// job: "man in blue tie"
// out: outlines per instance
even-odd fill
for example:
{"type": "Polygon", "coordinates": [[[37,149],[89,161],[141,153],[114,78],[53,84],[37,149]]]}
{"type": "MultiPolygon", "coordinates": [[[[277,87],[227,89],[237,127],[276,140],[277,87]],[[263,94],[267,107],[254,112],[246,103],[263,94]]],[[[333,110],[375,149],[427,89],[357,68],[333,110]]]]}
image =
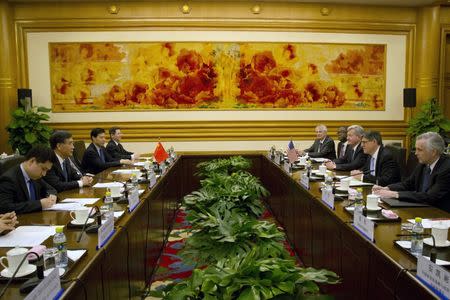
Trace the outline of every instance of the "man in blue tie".
{"type": "Polygon", "coordinates": [[[418,158],[419,164],[415,169],[411,175],[402,182],[391,184],[386,187],[374,186],[372,191],[381,197],[394,198],[410,202],[424,202],[450,213],[450,158],[444,155],[445,143],[443,139],[438,133],[432,132],[427,132],[416,137],[416,149],[415,154],[418,158]]]}
{"type": "Polygon", "coordinates": [[[0,213],[5,213],[14,211],[18,214],[27,213],[49,208],[56,203],[56,190],[53,188],[41,178],[46,175],[46,172],[51,169],[52,165],[51,159],[53,154],[50,148],[40,145],[36,145],[26,155],[23,163],[11,168],[0,177],[0,213]]]}
{"type": "Polygon", "coordinates": [[[96,174],[108,168],[123,165],[121,164],[131,165],[132,161],[128,159],[115,159],[109,155],[104,146],[106,142],[105,130],[102,128],[93,128],[90,135],[92,142],[87,148],[83,156],[82,162],[82,166],[85,171],[91,173],[96,174]]]}
{"type": "Polygon", "coordinates": [[[361,142],[362,147],[365,154],[370,155],[363,168],[359,170],[352,170],[350,174],[355,178],[362,181],[377,184],[381,186],[385,186],[389,184],[398,182],[400,179],[400,168],[398,164],[395,160],[391,152],[383,146],[381,134],[377,131],[368,131],[363,134],[361,142]]]}
{"type": "Polygon", "coordinates": [[[91,185],[93,180],[91,176],[83,176],[77,173],[77,172],[72,166],[68,158],[72,156],[74,147],[72,136],[68,131],[55,131],[50,138],[50,145],[54,152],[52,160],[53,165],[44,178],[46,182],[56,189],[59,192],[91,185]]]}

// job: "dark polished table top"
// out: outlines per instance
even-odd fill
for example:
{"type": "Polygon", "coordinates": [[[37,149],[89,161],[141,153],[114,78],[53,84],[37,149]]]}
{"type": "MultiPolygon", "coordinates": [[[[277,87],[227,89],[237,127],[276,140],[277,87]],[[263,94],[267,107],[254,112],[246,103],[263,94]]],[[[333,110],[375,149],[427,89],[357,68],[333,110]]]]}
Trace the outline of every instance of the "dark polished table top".
{"type": "MultiPolygon", "coordinates": [[[[439,218],[450,219],[450,214],[437,208],[431,207],[401,208],[391,208],[387,205],[382,204],[383,207],[392,210],[400,217],[401,221],[397,222],[376,222],[374,234],[374,245],[375,249],[379,250],[406,269],[416,269],[416,259],[408,254],[402,249],[394,245],[394,241],[408,238],[396,236],[399,234],[405,234],[406,232],[401,230],[401,223],[405,223],[409,219],[414,219],[415,217],[428,218],[439,218]]],[[[346,199],[343,201],[335,201],[335,208],[332,213],[342,222],[352,226],[353,216],[344,209],[350,202],[346,199]]],[[[321,203],[321,181],[311,181],[309,192],[321,203]]],[[[438,249],[438,258],[444,259],[450,262],[450,247],[438,249]]],[[[293,170],[292,178],[300,186],[299,179],[304,170],[293,170]]],[[[364,200],[371,192],[372,186],[363,186],[364,200]]],[[[336,175],[349,175],[349,172],[336,172],[336,175]]],[[[425,233],[430,233],[431,229],[425,229],[425,233]]],[[[317,169],[319,164],[314,164],[313,168],[317,169]]],[[[328,208],[323,202],[321,204],[328,208]]],[[[372,243],[368,239],[367,243],[372,243]]],[[[428,246],[424,245],[425,250],[428,246]]]]}

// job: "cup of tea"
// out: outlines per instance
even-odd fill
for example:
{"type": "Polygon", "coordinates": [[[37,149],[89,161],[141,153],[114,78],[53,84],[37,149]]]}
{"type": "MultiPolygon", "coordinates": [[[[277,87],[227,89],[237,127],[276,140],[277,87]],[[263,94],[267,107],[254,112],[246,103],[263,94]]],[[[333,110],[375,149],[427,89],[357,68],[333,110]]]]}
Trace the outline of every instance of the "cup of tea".
{"type": "Polygon", "coordinates": [[[76,210],[70,212],[70,215],[73,221],[79,224],[84,224],[88,218],[91,209],[87,207],[83,207],[76,210]]]}
{"type": "Polygon", "coordinates": [[[327,171],[327,169],[326,165],[323,164],[319,166],[319,173],[325,175],[327,171]]]}
{"type": "MultiPolygon", "coordinates": [[[[16,271],[19,265],[23,258],[27,255],[28,251],[28,249],[24,248],[14,248],[6,252],[6,256],[2,256],[0,259],[0,264],[12,274],[16,271]]],[[[25,260],[20,268],[18,272],[24,272],[27,270],[28,266],[28,261],[26,258],[25,260]]]]}
{"type": "Polygon", "coordinates": [[[121,196],[120,189],[121,191],[121,186],[117,185],[117,186],[115,185],[110,187],[111,196],[115,198],[121,196]]]}
{"type": "Polygon", "coordinates": [[[372,210],[378,209],[378,204],[379,196],[374,194],[369,194],[368,196],[367,194],[366,205],[367,209],[372,210]]]}
{"type": "Polygon", "coordinates": [[[449,228],[448,227],[443,225],[444,224],[436,224],[435,226],[434,224],[431,230],[431,235],[435,238],[435,242],[436,246],[443,246],[445,245],[447,241],[448,231],[449,228]]]}
{"type": "Polygon", "coordinates": [[[347,190],[347,192],[350,186],[351,178],[343,178],[340,182],[340,189],[343,190],[347,190]]]}
{"type": "Polygon", "coordinates": [[[299,162],[301,165],[305,165],[307,160],[306,156],[303,156],[299,158],[299,162]]]}

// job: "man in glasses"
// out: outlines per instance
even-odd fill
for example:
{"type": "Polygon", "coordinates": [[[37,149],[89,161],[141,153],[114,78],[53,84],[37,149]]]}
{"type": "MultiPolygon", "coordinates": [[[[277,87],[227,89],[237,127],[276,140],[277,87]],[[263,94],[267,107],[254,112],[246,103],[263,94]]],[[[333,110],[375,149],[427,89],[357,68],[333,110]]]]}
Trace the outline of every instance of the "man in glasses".
{"type": "Polygon", "coordinates": [[[334,159],[336,158],[335,145],[334,140],[327,135],[327,127],[322,124],[316,126],[315,130],[316,138],[312,146],[306,149],[299,151],[300,156],[306,153],[311,157],[316,158],[323,158],[334,159]]]}

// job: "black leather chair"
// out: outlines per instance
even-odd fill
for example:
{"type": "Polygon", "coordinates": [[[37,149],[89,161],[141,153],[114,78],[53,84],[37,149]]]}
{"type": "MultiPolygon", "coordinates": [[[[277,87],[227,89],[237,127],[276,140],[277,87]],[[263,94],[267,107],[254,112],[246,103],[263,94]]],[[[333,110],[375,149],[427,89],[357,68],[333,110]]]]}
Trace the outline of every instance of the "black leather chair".
{"type": "Polygon", "coordinates": [[[385,147],[387,149],[391,152],[394,158],[397,162],[400,168],[400,172],[402,180],[407,177],[410,173],[407,172],[406,165],[406,149],[392,144],[386,144],[385,147]]]}
{"type": "Polygon", "coordinates": [[[19,164],[25,160],[25,157],[21,155],[19,156],[12,156],[4,159],[0,159],[0,175],[1,175],[7,171],[9,169],[19,164]]]}
{"type": "Polygon", "coordinates": [[[72,161],[76,164],[78,168],[81,168],[81,164],[84,153],[86,149],[85,142],[82,140],[78,140],[80,141],[75,141],[74,144],[73,159],[72,161]]]}

